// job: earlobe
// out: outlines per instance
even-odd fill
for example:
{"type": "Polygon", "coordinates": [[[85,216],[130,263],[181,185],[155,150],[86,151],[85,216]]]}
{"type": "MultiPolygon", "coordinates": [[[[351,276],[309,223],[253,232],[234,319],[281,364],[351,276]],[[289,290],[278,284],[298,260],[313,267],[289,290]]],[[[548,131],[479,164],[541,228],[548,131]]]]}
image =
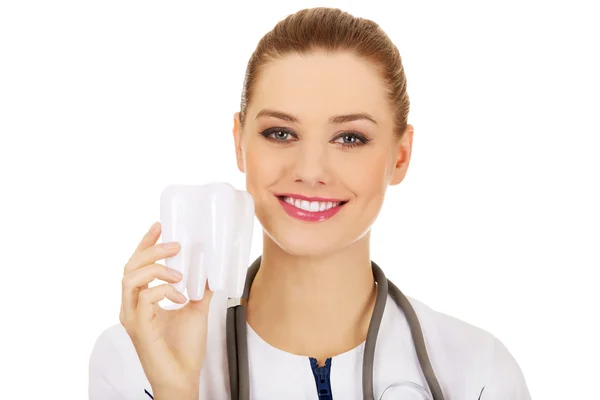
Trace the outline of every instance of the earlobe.
{"type": "Polygon", "coordinates": [[[244,173],[245,171],[243,159],[242,145],[241,142],[240,113],[236,112],[234,115],[234,122],[232,131],[234,138],[237,165],[240,172],[244,173]]]}
{"type": "Polygon", "coordinates": [[[398,142],[397,155],[395,162],[393,175],[390,184],[395,185],[401,183],[406,175],[411,156],[413,139],[414,131],[414,127],[409,124],[406,128],[402,139],[398,142]]]}

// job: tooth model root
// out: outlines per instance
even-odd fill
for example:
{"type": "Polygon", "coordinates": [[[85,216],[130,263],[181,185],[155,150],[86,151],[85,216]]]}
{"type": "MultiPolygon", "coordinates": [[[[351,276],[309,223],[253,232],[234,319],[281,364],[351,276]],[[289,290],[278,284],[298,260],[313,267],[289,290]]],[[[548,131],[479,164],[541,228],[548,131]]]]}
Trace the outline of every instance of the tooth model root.
{"type": "Polygon", "coordinates": [[[203,298],[207,282],[210,289],[214,291],[225,291],[228,297],[241,297],[248,267],[253,230],[254,214],[254,202],[248,192],[236,190],[230,184],[217,182],[205,185],[175,185],[165,188],[161,195],[160,213],[163,230],[163,242],[175,241],[181,244],[180,252],[175,256],[166,260],[166,265],[182,272],[184,278],[173,286],[183,294],[185,288],[190,300],[199,300],[203,298]]]}

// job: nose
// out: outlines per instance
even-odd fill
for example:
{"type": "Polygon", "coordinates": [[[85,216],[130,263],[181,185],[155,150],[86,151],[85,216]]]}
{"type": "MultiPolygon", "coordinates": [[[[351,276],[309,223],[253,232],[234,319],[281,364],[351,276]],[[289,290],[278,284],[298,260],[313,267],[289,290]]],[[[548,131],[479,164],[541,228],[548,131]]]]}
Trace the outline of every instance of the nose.
{"type": "Polygon", "coordinates": [[[318,186],[326,184],[330,181],[331,173],[328,160],[327,147],[320,144],[311,143],[307,140],[298,147],[295,159],[293,160],[294,166],[294,171],[296,178],[296,182],[301,182],[311,186],[318,186]]]}

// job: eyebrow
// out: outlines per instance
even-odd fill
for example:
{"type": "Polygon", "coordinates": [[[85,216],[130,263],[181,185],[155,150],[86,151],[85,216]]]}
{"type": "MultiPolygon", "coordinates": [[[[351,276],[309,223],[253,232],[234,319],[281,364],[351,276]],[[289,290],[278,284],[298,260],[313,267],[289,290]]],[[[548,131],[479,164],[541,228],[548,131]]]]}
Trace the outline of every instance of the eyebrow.
{"type": "MultiPolygon", "coordinates": [[[[329,122],[331,124],[339,124],[359,120],[366,120],[370,121],[376,125],[378,125],[377,121],[368,113],[351,113],[353,114],[337,115],[330,117],[329,122]]],[[[293,123],[298,123],[299,119],[292,115],[281,111],[270,109],[263,109],[257,113],[256,119],[257,119],[263,116],[268,116],[284,120],[293,123]]]]}

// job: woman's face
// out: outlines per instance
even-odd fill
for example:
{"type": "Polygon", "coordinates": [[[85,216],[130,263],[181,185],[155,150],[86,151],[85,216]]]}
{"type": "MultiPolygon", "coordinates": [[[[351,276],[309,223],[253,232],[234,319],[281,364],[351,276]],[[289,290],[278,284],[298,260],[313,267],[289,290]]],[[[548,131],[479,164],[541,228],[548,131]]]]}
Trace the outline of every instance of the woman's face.
{"type": "Polygon", "coordinates": [[[410,158],[413,130],[410,124],[401,142],[393,133],[394,116],[386,95],[386,89],[374,66],[351,54],[315,52],[309,55],[290,55],[270,63],[262,69],[246,112],[244,128],[240,128],[239,113],[235,114],[234,132],[238,166],[246,175],[246,188],[255,201],[256,215],[268,236],[287,253],[295,255],[316,256],[337,251],[362,238],[369,230],[380,211],[388,185],[400,183],[404,177],[410,158]]]}

